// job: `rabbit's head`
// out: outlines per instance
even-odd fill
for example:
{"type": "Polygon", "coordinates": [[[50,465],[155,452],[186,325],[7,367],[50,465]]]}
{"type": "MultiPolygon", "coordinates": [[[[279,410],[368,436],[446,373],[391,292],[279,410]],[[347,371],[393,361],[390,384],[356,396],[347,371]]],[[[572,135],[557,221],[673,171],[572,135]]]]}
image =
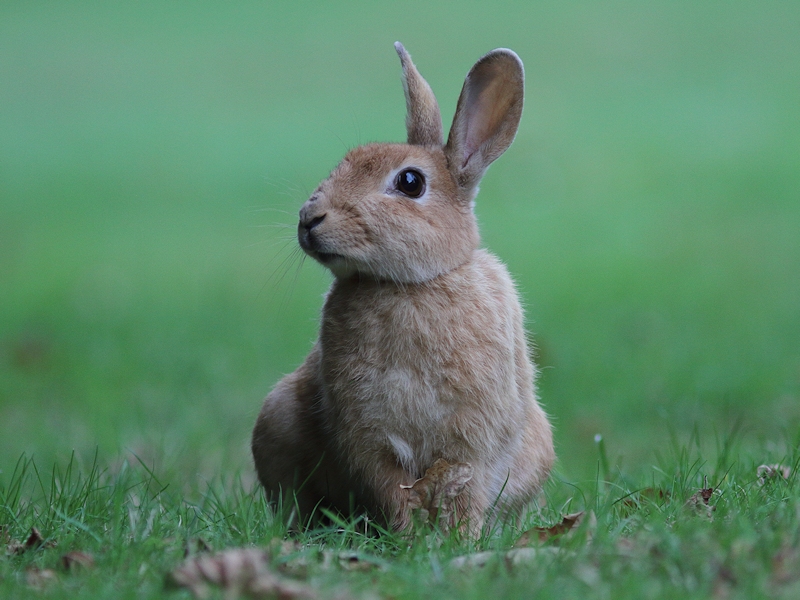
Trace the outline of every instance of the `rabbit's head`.
{"type": "Polygon", "coordinates": [[[406,144],[369,144],[350,151],[301,208],[298,229],[299,242],[304,251],[327,267],[339,278],[355,276],[405,283],[423,282],[447,272],[468,261],[479,241],[477,225],[472,209],[479,182],[487,167],[509,147],[516,133],[522,111],[524,74],[521,61],[515,53],[506,49],[497,49],[482,57],[468,73],[460,96],[448,139],[445,145],[438,104],[428,84],[420,75],[403,46],[399,42],[394,45],[401,59],[407,108],[406,122],[408,138],[406,144]]]}

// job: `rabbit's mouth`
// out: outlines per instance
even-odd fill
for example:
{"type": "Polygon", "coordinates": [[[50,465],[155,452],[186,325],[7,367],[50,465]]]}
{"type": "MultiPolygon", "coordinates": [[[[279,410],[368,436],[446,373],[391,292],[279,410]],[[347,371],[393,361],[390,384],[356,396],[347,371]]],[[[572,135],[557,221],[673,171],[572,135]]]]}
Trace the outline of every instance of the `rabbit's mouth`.
{"type": "Polygon", "coordinates": [[[326,266],[337,259],[345,258],[339,254],[321,251],[319,246],[324,246],[312,233],[309,229],[301,224],[299,227],[298,240],[301,247],[305,252],[326,266]]]}
{"type": "Polygon", "coordinates": [[[315,254],[317,259],[322,263],[327,265],[331,263],[338,259],[344,259],[343,255],[333,253],[329,253],[316,251],[315,254]]]}

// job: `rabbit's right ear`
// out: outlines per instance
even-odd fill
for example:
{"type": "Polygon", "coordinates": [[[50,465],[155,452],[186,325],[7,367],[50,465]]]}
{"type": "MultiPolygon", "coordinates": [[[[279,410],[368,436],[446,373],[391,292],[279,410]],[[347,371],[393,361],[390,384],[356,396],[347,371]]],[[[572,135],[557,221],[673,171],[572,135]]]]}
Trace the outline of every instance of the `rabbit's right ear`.
{"type": "Polygon", "coordinates": [[[443,146],[443,130],[439,107],[435,97],[429,85],[417,70],[408,53],[400,42],[395,42],[395,48],[400,58],[403,71],[403,85],[405,93],[407,108],[406,124],[407,128],[407,143],[413,145],[443,146]]]}
{"type": "Polygon", "coordinates": [[[451,171],[462,188],[472,191],[477,186],[487,167],[509,147],[515,136],[522,113],[524,89],[524,72],[522,62],[513,51],[506,49],[496,49],[485,55],[472,67],[465,80],[459,100],[445,150],[451,171]]]}

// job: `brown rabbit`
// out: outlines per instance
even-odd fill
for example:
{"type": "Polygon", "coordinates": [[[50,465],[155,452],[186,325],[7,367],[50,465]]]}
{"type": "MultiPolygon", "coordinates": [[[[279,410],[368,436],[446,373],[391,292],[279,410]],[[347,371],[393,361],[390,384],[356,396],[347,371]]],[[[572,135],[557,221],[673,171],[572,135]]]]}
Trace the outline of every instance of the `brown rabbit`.
{"type": "Polygon", "coordinates": [[[407,144],[369,144],[352,150],[301,207],[297,234],[302,249],[336,275],[323,306],[319,338],[302,366],[282,379],[266,399],[253,431],[252,450],[259,479],[272,499],[288,494],[306,516],[319,506],[345,512],[359,508],[399,530],[409,523],[406,489],[438,459],[473,465],[473,476],[456,502],[456,521],[477,533],[487,516],[517,514],[540,490],[554,462],[551,428],[537,401],[522,312],[515,288],[504,265],[480,246],[473,204],[483,172],[512,144],[522,112],[524,73],[520,58],[508,49],[497,49],[482,57],[467,74],[446,145],[437,100],[400,43],[395,44],[402,64],[407,110],[407,144]]]}

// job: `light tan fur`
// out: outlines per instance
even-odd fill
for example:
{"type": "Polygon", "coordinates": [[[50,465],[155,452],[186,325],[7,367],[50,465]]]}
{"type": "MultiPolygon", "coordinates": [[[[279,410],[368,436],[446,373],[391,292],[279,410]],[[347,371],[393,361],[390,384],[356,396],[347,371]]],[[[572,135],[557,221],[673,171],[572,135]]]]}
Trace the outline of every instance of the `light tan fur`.
{"type": "Polygon", "coordinates": [[[531,363],[517,293],[504,265],[480,247],[472,204],[482,173],[512,142],[521,116],[524,75],[518,56],[509,50],[496,50],[479,59],[466,78],[447,143],[444,147],[437,101],[405,50],[398,42],[406,92],[408,144],[372,144],[352,150],[301,208],[298,236],[305,251],[331,269],[336,277],[324,302],[319,339],[300,369],[282,379],[266,399],[253,431],[252,448],[258,476],[271,498],[291,493],[306,516],[319,504],[345,512],[361,507],[399,530],[409,524],[401,485],[409,485],[438,459],[472,464],[474,474],[458,504],[457,517],[477,533],[487,516],[516,514],[540,491],[554,460],[551,428],[534,394],[535,369],[531,363]],[[425,176],[426,189],[418,199],[404,195],[396,185],[397,173],[410,167],[425,176]]]}

